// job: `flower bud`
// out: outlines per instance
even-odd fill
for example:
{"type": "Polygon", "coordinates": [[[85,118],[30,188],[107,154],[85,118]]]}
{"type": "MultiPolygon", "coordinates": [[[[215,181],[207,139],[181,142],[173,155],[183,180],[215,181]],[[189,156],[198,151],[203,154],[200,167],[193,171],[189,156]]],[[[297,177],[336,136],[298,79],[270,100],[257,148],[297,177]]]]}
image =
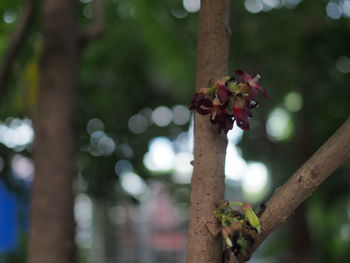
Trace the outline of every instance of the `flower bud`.
{"type": "Polygon", "coordinates": [[[244,203],[241,208],[242,208],[243,213],[245,218],[253,228],[257,230],[258,234],[262,233],[261,232],[261,225],[259,219],[253,210],[250,204],[246,203],[244,203]]]}
{"type": "Polygon", "coordinates": [[[199,91],[199,93],[208,94],[209,93],[209,89],[207,88],[200,88],[199,91]]]}

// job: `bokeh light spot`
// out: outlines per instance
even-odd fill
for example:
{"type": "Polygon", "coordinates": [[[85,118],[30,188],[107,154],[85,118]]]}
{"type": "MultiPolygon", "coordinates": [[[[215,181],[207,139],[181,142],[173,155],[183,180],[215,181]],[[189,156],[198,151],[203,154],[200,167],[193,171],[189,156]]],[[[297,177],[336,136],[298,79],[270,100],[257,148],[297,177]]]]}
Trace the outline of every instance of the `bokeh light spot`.
{"type": "Polygon", "coordinates": [[[191,12],[189,13],[194,13],[198,11],[199,11],[200,7],[200,0],[183,0],[183,5],[186,11],[191,12]]]}
{"type": "Polygon", "coordinates": [[[227,147],[226,153],[225,172],[226,177],[230,179],[237,180],[237,181],[241,180],[244,174],[247,167],[247,165],[245,161],[239,154],[234,144],[230,143],[229,143],[227,147]]]}
{"type": "Polygon", "coordinates": [[[290,112],[295,112],[299,111],[302,107],[303,103],[303,100],[301,94],[293,91],[287,94],[284,99],[284,104],[287,110],[292,111],[290,112]]]}
{"type": "Polygon", "coordinates": [[[177,183],[182,183],[187,184],[185,183],[190,183],[193,169],[193,166],[191,165],[191,161],[193,161],[193,156],[191,153],[187,152],[180,152],[176,154],[174,161],[174,170],[175,170],[172,176],[174,181],[177,183]]]}
{"type": "Polygon", "coordinates": [[[280,3],[281,4],[280,0],[263,0],[264,5],[268,6],[270,8],[275,8],[279,7],[280,3]]]}
{"type": "Polygon", "coordinates": [[[245,191],[252,192],[258,192],[262,190],[265,186],[267,182],[268,176],[267,168],[266,167],[263,163],[255,162],[253,163],[249,163],[247,168],[246,173],[242,181],[242,184],[245,191]]]}
{"type": "Polygon", "coordinates": [[[96,118],[93,118],[88,121],[86,129],[87,129],[88,134],[90,134],[90,136],[93,132],[101,130],[102,132],[104,129],[104,124],[100,119],[96,118]]]}
{"type": "Polygon", "coordinates": [[[13,118],[8,118],[4,123],[0,122],[0,142],[8,147],[18,151],[25,149],[23,147],[29,144],[33,141],[34,137],[34,131],[32,127],[31,119],[22,119],[24,120],[13,118]]]}
{"type": "Polygon", "coordinates": [[[276,108],[270,113],[266,124],[266,128],[269,139],[273,142],[286,140],[290,138],[294,131],[294,128],[292,120],[290,115],[285,109],[281,108],[277,107],[279,108],[276,108]]]}
{"type": "Polygon", "coordinates": [[[115,143],[112,138],[111,138],[107,136],[102,136],[104,137],[100,138],[97,144],[97,148],[105,155],[111,155],[115,150],[115,143]]]}
{"type": "Polygon", "coordinates": [[[260,0],[245,0],[245,3],[244,3],[246,10],[250,12],[251,13],[258,13],[262,11],[264,6],[263,5],[262,1],[260,0]]]}
{"type": "Polygon", "coordinates": [[[350,72],[350,58],[346,56],[342,56],[338,58],[336,62],[336,66],[337,68],[340,72],[345,74],[350,72]]]}
{"type": "Polygon", "coordinates": [[[158,172],[171,170],[173,168],[175,155],[171,141],[165,137],[159,137],[152,139],[149,146],[149,150],[144,156],[143,162],[145,166],[148,170],[158,172]]]}
{"type": "Polygon", "coordinates": [[[178,8],[171,8],[171,13],[175,18],[182,19],[188,16],[188,12],[186,10],[178,8]]]}
{"type": "Polygon", "coordinates": [[[106,155],[106,156],[110,155],[115,151],[116,145],[115,141],[107,135],[102,131],[101,130],[97,130],[91,134],[90,141],[89,151],[92,155],[97,156],[106,155]]]}
{"type": "Polygon", "coordinates": [[[147,187],[145,183],[142,178],[135,173],[133,172],[126,172],[121,175],[121,185],[123,189],[123,190],[132,195],[135,197],[138,197],[144,193],[147,189],[147,187]]]}
{"type": "Polygon", "coordinates": [[[79,246],[79,247],[86,248],[90,248],[92,244],[92,224],[93,222],[92,217],[93,213],[92,208],[92,204],[91,200],[88,195],[82,193],[78,193],[75,199],[74,212],[74,213],[77,226],[76,241],[79,246]]]}
{"type": "Polygon", "coordinates": [[[332,19],[339,19],[341,17],[342,13],[342,11],[338,4],[334,2],[329,2],[326,7],[326,10],[327,16],[331,18],[332,19]]]}
{"type": "Polygon", "coordinates": [[[8,9],[9,10],[5,10],[3,14],[3,21],[8,24],[14,23],[15,22],[17,18],[17,14],[14,10],[8,9]]]}
{"type": "Polygon", "coordinates": [[[350,0],[347,0],[343,2],[342,9],[343,15],[348,18],[350,18],[350,0]]]}
{"type": "Polygon", "coordinates": [[[173,122],[177,125],[183,125],[187,123],[190,119],[190,112],[188,108],[182,105],[176,105],[175,107],[174,105],[172,112],[173,110],[173,122]]]}
{"type": "Polygon", "coordinates": [[[132,148],[128,144],[124,143],[122,144],[120,144],[117,148],[117,152],[118,156],[122,157],[123,158],[127,158],[129,159],[133,157],[134,156],[134,152],[132,148]]]}
{"type": "Polygon", "coordinates": [[[191,141],[191,137],[189,133],[190,132],[183,132],[178,135],[173,143],[176,150],[179,151],[192,152],[193,148],[193,142],[191,141]]]}
{"type": "Polygon", "coordinates": [[[269,187],[269,173],[264,163],[258,162],[250,162],[247,167],[246,172],[242,179],[242,186],[243,194],[245,199],[251,202],[259,202],[267,194],[269,187]]]}
{"type": "Polygon", "coordinates": [[[32,180],[34,176],[34,166],[31,160],[21,155],[17,154],[12,158],[11,165],[11,167],[13,171],[15,176],[18,178],[29,182],[32,181],[32,180]]]}
{"type": "Polygon", "coordinates": [[[127,160],[120,160],[116,163],[115,167],[115,171],[116,175],[120,175],[125,172],[128,172],[133,171],[133,167],[131,163],[127,160]]]}
{"type": "Polygon", "coordinates": [[[123,3],[120,3],[117,9],[117,13],[120,18],[122,19],[126,19],[135,18],[136,16],[135,8],[132,4],[125,2],[121,2],[123,3]]]}
{"type": "Polygon", "coordinates": [[[348,222],[347,224],[343,224],[341,228],[340,235],[341,239],[344,241],[350,241],[350,225],[348,222]]]}
{"type": "Polygon", "coordinates": [[[284,2],[284,6],[287,8],[291,9],[296,7],[302,0],[285,0],[284,2]]]}
{"type": "Polygon", "coordinates": [[[238,127],[235,125],[232,130],[230,130],[227,134],[227,135],[229,142],[230,142],[234,145],[235,145],[240,142],[240,141],[242,138],[243,134],[243,130],[238,127]]]}
{"type": "Polygon", "coordinates": [[[152,118],[154,122],[157,126],[164,127],[168,125],[169,125],[172,120],[173,116],[172,117],[172,112],[168,107],[162,106],[160,106],[153,110],[152,114],[152,118]]]}
{"type": "Polygon", "coordinates": [[[129,119],[128,126],[131,132],[136,133],[134,134],[139,134],[145,132],[146,128],[147,130],[148,123],[146,119],[143,115],[139,114],[135,114],[137,115],[134,115],[129,119]]]}
{"type": "Polygon", "coordinates": [[[91,19],[93,16],[92,11],[93,13],[92,8],[92,4],[87,4],[85,7],[84,5],[83,12],[84,17],[91,19]]]}

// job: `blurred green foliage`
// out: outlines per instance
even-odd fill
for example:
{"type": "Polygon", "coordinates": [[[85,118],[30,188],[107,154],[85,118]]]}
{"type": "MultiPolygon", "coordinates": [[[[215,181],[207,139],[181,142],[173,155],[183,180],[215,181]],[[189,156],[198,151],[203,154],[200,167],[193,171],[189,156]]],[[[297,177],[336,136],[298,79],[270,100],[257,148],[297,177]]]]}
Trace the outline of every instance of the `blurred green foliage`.
{"type": "MultiPolygon", "coordinates": [[[[171,125],[162,128],[151,124],[142,134],[133,134],[128,127],[129,118],[145,109],[153,109],[160,105],[171,107],[176,104],[188,105],[194,89],[197,24],[198,13],[189,13],[184,9],[181,1],[105,0],[106,31],[103,37],[92,42],[82,54],[80,75],[77,90],[77,119],[76,126],[79,151],[77,157],[80,177],[84,182],[80,191],[86,191],[95,197],[113,199],[125,194],[114,190],[118,179],[113,169],[118,160],[129,159],[136,172],[145,179],[150,178],[151,174],[144,166],[142,161],[150,140],[157,136],[167,136],[173,140],[179,133],[188,130],[188,125],[171,125]],[[116,142],[116,147],[128,145],[131,150],[127,155],[122,150],[107,156],[94,156],[89,150],[91,138],[86,129],[87,122],[93,118],[97,118],[103,121],[105,133],[116,142]]],[[[330,19],[326,14],[327,1],[303,1],[294,8],[279,7],[266,12],[250,13],[244,7],[244,1],[231,1],[231,20],[230,73],[237,68],[262,75],[261,81],[270,96],[254,114],[251,131],[245,134],[240,144],[245,159],[264,162],[270,169],[275,186],[280,184],[318,148],[350,114],[350,73],[342,73],[337,66],[341,57],[350,57],[350,18],[330,19]],[[282,140],[272,140],[264,128],[270,113],[278,107],[284,109],[290,116],[291,133],[282,140]],[[291,111],[286,108],[285,97],[293,91],[301,96],[303,103],[300,110],[291,111]]],[[[336,172],[308,201],[308,219],[319,262],[344,262],[349,258],[350,232],[350,197],[349,163],[336,172]]],[[[0,119],[4,120],[10,116],[22,117],[27,116],[34,117],[38,91],[38,66],[42,44],[39,13],[12,72],[12,78],[1,101],[0,119]]],[[[15,29],[22,6],[22,1],[4,0],[0,4],[0,52],[5,52],[11,32],[15,29]],[[9,14],[16,18],[10,23],[5,22],[4,17],[9,14]]],[[[79,17],[83,29],[91,24],[91,3],[83,0],[79,5],[79,17]]],[[[4,158],[7,169],[14,153],[5,147],[0,147],[0,155],[4,158]]],[[[275,247],[279,250],[286,249],[289,243],[285,240],[275,247]]],[[[21,153],[31,156],[31,146],[21,153]]],[[[183,202],[183,196],[174,190],[175,195],[183,202]]],[[[164,175],[165,181],[171,184],[170,177],[164,175]]]]}

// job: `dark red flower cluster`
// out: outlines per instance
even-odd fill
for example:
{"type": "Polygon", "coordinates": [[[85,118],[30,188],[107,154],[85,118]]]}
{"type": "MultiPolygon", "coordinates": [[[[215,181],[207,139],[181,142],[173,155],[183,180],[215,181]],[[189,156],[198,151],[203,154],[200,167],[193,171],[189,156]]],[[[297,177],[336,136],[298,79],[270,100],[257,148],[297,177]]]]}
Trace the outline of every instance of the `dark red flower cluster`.
{"type": "Polygon", "coordinates": [[[236,121],[237,126],[244,130],[249,130],[249,118],[252,117],[252,109],[256,107],[259,104],[257,100],[260,91],[264,97],[268,97],[265,89],[259,84],[260,74],[252,77],[248,74],[240,70],[236,70],[237,79],[227,76],[219,79],[214,83],[210,84],[208,88],[202,88],[199,92],[195,93],[190,105],[190,109],[194,110],[203,115],[210,114],[210,121],[214,124],[218,124],[218,132],[224,131],[226,133],[233,128],[234,121],[236,121]]]}

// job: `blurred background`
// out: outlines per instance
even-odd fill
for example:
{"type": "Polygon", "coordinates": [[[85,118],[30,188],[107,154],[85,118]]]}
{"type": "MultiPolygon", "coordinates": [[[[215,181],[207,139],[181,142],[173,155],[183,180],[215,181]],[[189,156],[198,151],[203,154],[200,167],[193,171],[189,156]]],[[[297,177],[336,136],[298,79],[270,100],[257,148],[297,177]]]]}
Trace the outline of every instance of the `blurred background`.
{"type": "MultiPolygon", "coordinates": [[[[105,0],[106,32],[104,36],[90,44],[84,52],[80,65],[79,86],[77,90],[78,109],[76,127],[78,142],[75,210],[76,226],[76,242],[79,252],[79,263],[131,263],[184,262],[187,234],[193,139],[193,114],[187,108],[194,91],[197,23],[200,0],[105,0]]],[[[257,207],[271,196],[273,190],[287,179],[341,124],[350,114],[350,0],[313,1],[291,0],[243,0],[231,2],[231,23],[230,72],[239,69],[262,76],[261,83],[270,95],[254,113],[250,131],[244,133],[236,127],[229,134],[226,162],[226,197],[233,201],[249,201],[257,207]]],[[[29,199],[34,170],[32,156],[34,135],[32,121],[38,97],[38,77],[39,58],[42,51],[42,36],[40,32],[40,18],[37,14],[28,38],[21,51],[5,93],[0,100],[0,263],[24,263],[27,255],[29,199]]],[[[251,262],[348,262],[350,255],[350,162],[348,161],[333,174],[296,212],[292,217],[269,238],[254,256],[251,262]]],[[[0,5],[0,52],[3,56],[23,8],[23,2],[18,0],[1,0],[0,5]]],[[[79,18],[82,26],[90,24],[92,0],[79,0],[79,18]]]]}

